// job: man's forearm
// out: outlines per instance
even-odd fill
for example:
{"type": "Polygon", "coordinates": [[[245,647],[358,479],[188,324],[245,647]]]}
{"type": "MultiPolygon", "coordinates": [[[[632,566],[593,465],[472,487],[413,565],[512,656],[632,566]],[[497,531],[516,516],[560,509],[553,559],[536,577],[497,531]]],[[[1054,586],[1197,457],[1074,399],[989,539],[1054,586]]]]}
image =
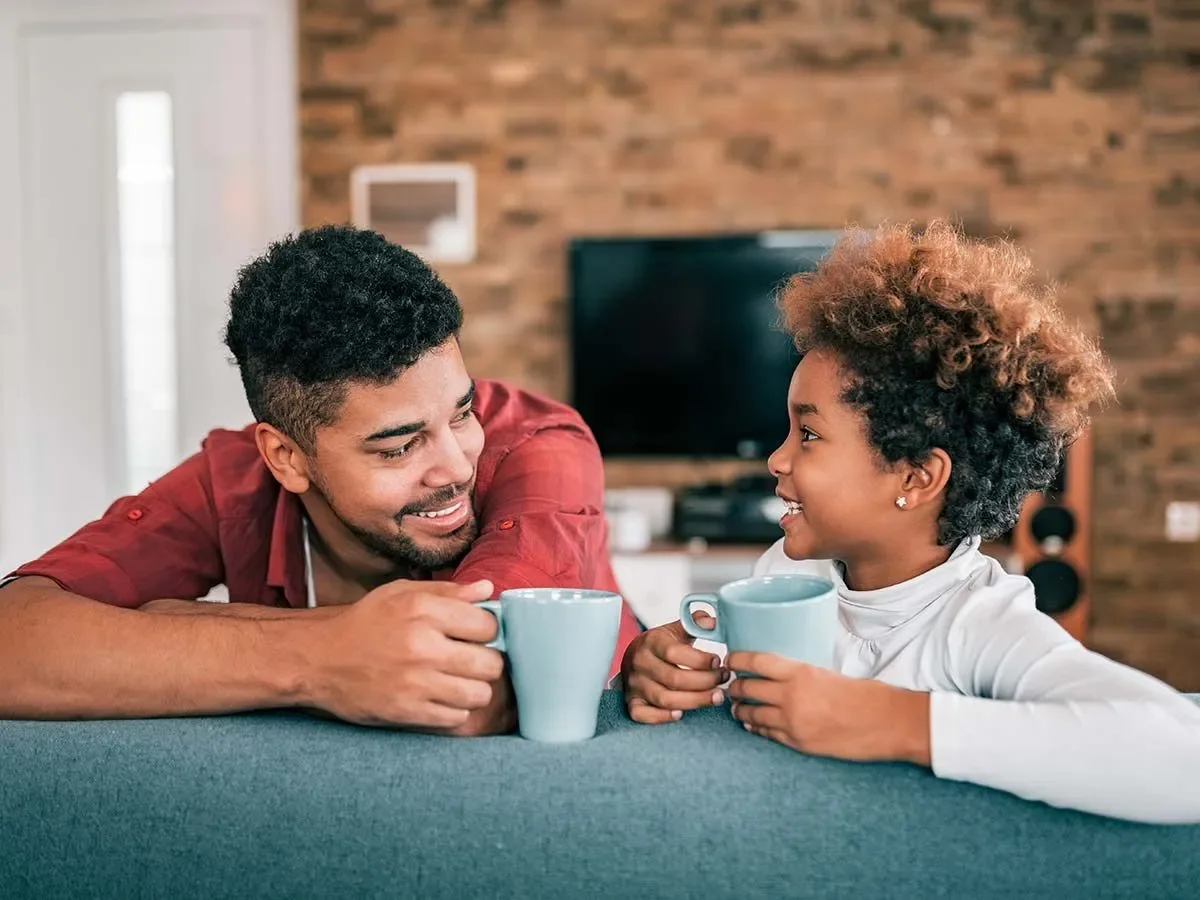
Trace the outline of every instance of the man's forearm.
{"type": "MultiPolygon", "coordinates": [[[[255,604],[206,602],[162,599],[152,601],[140,607],[140,611],[173,616],[222,616],[232,618],[263,620],[289,620],[301,617],[310,619],[323,617],[333,612],[334,608],[300,609],[272,607],[255,604]]],[[[505,672],[501,679],[491,684],[493,692],[492,699],[488,706],[471,712],[467,722],[460,727],[439,732],[452,736],[477,736],[512,733],[517,726],[517,711],[509,674],[505,672]]]]}
{"type": "Polygon", "coordinates": [[[258,604],[231,602],[216,602],[170,599],[159,599],[148,602],[138,609],[143,612],[178,615],[211,615],[247,619],[272,620],[284,620],[302,617],[319,618],[329,613],[329,607],[314,609],[296,609],[288,607],[275,607],[258,604]]]}
{"type": "Polygon", "coordinates": [[[320,627],[320,619],[291,616],[247,619],[236,615],[170,615],[115,608],[64,592],[48,580],[27,578],[0,589],[0,718],[60,719],[146,717],[165,715],[215,714],[307,704],[305,678],[308,648],[317,645],[312,630],[320,627]]]}

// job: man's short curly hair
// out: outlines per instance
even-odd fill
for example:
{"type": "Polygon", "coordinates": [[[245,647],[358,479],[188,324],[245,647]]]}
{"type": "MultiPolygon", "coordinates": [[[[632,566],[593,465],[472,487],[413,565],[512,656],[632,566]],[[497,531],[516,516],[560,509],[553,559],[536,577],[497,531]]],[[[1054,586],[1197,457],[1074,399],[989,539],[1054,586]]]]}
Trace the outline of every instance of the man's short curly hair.
{"type": "Polygon", "coordinates": [[[946,545],[968,536],[998,537],[1015,526],[1025,497],[1051,484],[1065,449],[1088,424],[1088,407],[1112,396],[1112,371],[1097,346],[1082,330],[1066,322],[1049,289],[1034,283],[1029,259],[1011,244],[971,241],[945,222],[935,222],[920,233],[908,225],[847,232],[813,272],[797,275],[782,289],[779,300],[784,320],[801,353],[819,349],[833,352],[848,378],[843,400],[864,414],[868,439],[887,464],[924,462],[935,447],[951,456],[952,469],[939,522],[938,542],[946,545]]]}
{"type": "Polygon", "coordinates": [[[315,430],[336,420],[348,383],[387,383],[425,354],[459,332],[463,313],[455,295],[422,259],[371,231],[331,225],[300,232],[272,244],[264,254],[241,269],[232,291],[225,340],[238,364],[250,408],[257,420],[274,425],[310,452],[315,448],[315,430]]]}

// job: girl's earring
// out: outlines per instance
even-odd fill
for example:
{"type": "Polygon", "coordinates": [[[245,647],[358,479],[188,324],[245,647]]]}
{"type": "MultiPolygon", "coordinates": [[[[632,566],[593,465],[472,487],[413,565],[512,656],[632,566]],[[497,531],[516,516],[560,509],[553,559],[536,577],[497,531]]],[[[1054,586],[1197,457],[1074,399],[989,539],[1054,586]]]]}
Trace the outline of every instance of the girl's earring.
{"type": "Polygon", "coordinates": [[[900,496],[895,499],[895,504],[898,508],[903,509],[907,506],[907,500],[905,496],[900,496]]]}

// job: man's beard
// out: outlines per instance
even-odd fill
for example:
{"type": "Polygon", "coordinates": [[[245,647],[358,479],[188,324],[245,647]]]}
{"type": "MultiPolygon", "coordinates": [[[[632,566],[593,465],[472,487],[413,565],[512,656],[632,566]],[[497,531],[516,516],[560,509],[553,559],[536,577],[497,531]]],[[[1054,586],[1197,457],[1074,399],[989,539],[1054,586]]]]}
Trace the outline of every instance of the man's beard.
{"type": "Polygon", "coordinates": [[[405,507],[393,517],[401,530],[395,533],[381,534],[361,528],[343,514],[322,486],[321,491],[330,509],[348,531],[362,544],[375,554],[402,567],[430,572],[453,567],[468,553],[479,532],[478,522],[473,512],[469,521],[450,534],[426,538],[430,546],[423,546],[403,532],[402,521],[406,515],[446,506],[460,498],[474,509],[474,486],[451,486],[434,492],[419,502],[405,507]]]}
{"type": "Polygon", "coordinates": [[[431,538],[433,546],[422,546],[402,531],[389,535],[379,535],[359,528],[339,515],[344,525],[359,541],[376,554],[408,568],[431,572],[456,566],[468,552],[479,532],[477,521],[474,516],[465,524],[450,534],[431,538]]]}

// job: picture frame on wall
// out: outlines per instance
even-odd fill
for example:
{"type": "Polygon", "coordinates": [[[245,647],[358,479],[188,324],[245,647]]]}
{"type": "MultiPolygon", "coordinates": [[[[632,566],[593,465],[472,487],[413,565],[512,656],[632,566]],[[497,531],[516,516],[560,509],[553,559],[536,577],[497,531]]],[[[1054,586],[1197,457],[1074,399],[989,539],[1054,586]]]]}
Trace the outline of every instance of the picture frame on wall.
{"type": "Polygon", "coordinates": [[[354,226],[376,231],[431,263],[467,263],[474,259],[476,251],[476,179],[473,165],[460,163],[400,163],[357,166],[351,174],[351,215],[354,226]]]}

